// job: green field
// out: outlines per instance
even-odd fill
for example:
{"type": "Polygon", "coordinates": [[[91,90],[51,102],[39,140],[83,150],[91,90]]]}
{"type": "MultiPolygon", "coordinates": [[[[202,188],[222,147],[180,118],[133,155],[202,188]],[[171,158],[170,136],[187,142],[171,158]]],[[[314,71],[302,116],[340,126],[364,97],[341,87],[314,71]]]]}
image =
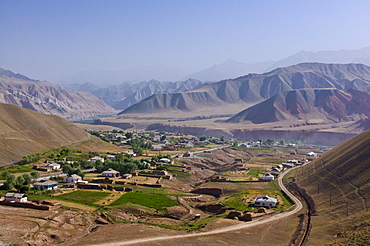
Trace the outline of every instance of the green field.
{"type": "Polygon", "coordinates": [[[221,204],[222,204],[239,211],[244,211],[249,209],[249,206],[243,201],[244,195],[244,194],[248,194],[248,192],[241,192],[232,195],[221,202],[221,204]]]}
{"type": "Polygon", "coordinates": [[[173,200],[166,196],[162,194],[149,193],[139,192],[130,192],[132,193],[127,193],[125,194],[120,198],[111,204],[110,206],[114,206],[119,205],[125,203],[132,203],[141,205],[147,207],[153,208],[158,210],[162,210],[166,208],[167,207],[178,206],[180,205],[177,200],[173,200]]]}
{"type": "Polygon", "coordinates": [[[73,192],[64,194],[54,197],[54,198],[58,199],[60,198],[61,199],[78,202],[92,205],[96,202],[103,199],[111,194],[110,192],[92,191],[87,191],[79,190],[73,192]]]}

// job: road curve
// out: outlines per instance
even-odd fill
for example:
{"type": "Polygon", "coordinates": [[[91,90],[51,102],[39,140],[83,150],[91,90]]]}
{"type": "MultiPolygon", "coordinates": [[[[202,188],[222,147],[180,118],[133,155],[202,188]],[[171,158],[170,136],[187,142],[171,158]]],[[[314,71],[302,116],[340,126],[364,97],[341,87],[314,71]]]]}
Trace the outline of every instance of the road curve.
{"type": "Polygon", "coordinates": [[[205,232],[201,232],[195,233],[197,232],[187,234],[170,236],[163,236],[148,238],[144,238],[126,241],[117,242],[111,243],[107,243],[92,245],[95,246],[112,246],[131,245],[135,244],[151,242],[155,241],[176,239],[181,238],[186,238],[202,236],[217,234],[232,231],[238,230],[255,226],[267,223],[290,216],[296,213],[303,208],[303,206],[299,199],[292,194],[283,184],[282,180],[285,175],[290,171],[296,168],[289,169],[280,174],[277,180],[280,187],[295,204],[295,208],[292,211],[280,213],[268,218],[260,220],[248,222],[239,225],[235,225],[227,227],[217,229],[205,232]]]}

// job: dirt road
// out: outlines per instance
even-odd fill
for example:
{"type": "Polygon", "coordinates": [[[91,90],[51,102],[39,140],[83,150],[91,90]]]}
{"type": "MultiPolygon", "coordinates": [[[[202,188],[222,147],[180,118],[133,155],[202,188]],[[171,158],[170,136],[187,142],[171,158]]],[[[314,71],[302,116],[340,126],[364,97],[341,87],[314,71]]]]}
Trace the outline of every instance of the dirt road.
{"type": "MultiPolygon", "coordinates": [[[[216,234],[228,232],[247,228],[263,224],[268,223],[272,221],[278,220],[294,214],[301,210],[303,206],[299,199],[290,192],[287,189],[283,184],[282,180],[285,175],[293,169],[288,169],[279,175],[278,179],[278,183],[280,187],[291,199],[295,204],[295,208],[291,211],[287,212],[283,212],[268,218],[249,222],[244,223],[239,225],[235,225],[227,227],[217,229],[205,232],[192,233],[183,235],[163,236],[158,237],[144,238],[126,241],[123,241],[111,243],[107,243],[92,245],[95,246],[111,246],[130,245],[158,241],[163,240],[167,240],[183,238],[197,237],[216,234]]],[[[292,168],[294,169],[298,167],[292,168]]]]}

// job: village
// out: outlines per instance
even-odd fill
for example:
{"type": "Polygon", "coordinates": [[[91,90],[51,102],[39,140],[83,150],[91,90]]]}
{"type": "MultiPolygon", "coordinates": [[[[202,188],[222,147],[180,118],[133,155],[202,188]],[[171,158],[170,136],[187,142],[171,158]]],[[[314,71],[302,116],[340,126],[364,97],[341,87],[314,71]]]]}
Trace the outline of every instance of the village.
{"type": "Polygon", "coordinates": [[[315,146],[301,146],[283,141],[262,140],[246,143],[240,143],[234,139],[226,140],[224,138],[184,136],[180,134],[160,133],[127,133],[109,131],[111,132],[94,132],[93,134],[111,143],[122,147],[122,153],[85,153],[65,147],[38,156],[37,160],[24,165],[27,172],[10,173],[12,169],[2,171],[1,175],[5,180],[2,186],[0,205],[46,210],[73,208],[84,209],[89,211],[104,210],[105,217],[97,219],[97,223],[115,223],[121,221],[138,222],[170,226],[175,229],[195,230],[205,225],[209,219],[221,217],[248,221],[261,216],[267,216],[290,208],[293,204],[284,195],[274,182],[280,173],[287,169],[303,165],[312,160],[325,151],[315,146]],[[25,178],[28,174],[33,179],[25,178]]]}

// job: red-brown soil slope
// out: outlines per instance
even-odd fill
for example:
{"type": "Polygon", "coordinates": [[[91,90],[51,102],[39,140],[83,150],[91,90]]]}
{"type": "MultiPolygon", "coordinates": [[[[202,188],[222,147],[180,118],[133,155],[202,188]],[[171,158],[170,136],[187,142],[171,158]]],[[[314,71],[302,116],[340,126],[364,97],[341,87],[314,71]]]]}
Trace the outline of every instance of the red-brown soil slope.
{"type": "Polygon", "coordinates": [[[296,120],[301,120],[330,123],[331,122],[344,122],[362,118],[368,118],[370,115],[370,96],[367,92],[363,92],[352,89],[339,90],[331,89],[303,89],[284,92],[281,92],[263,102],[246,109],[226,121],[228,123],[237,123],[245,121],[250,121],[256,124],[262,123],[273,122],[288,120],[293,122],[296,120]]]}
{"type": "Polygon", "coordinates": [[[351,88],[367,92],[370,91],[370,67],[360,64],[332,64],[310,63],[304,63],[284,68],[279,68],[264,74],[251,74],[235,79],[222,81],[202,86],[196,89],[181,93],[176,93],[160,94],[154,95],[124,110],[121,114],[148,113],[156,113],[172,111],[180,111],[185,112],[206,110],[212,108],[229,106],[240,107],[247,105],[255,104],[271,97],[280,92],[298,89],[311,88],[335,88],[340,89],[351,88]]]}

